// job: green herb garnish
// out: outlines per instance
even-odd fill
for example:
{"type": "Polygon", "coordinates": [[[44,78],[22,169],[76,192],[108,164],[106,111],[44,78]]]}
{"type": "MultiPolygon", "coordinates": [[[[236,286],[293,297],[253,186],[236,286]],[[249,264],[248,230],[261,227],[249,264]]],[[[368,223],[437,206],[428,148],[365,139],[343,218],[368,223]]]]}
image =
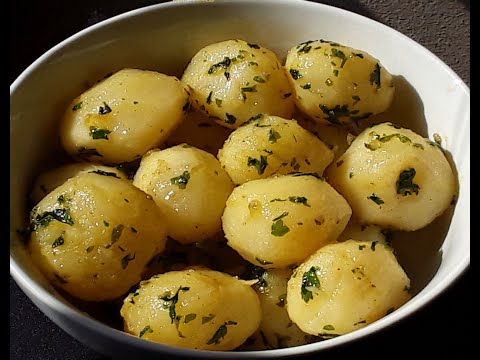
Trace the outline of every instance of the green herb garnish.
{"type": "Polygon", "coordinates": [[[267,161],[267,157],[263,155],[261,155],[259,160],[255,158],[253,158],[249,156],[247,162],[247,166],[251,166],[255,167],[259,175],[262,175],[264,172],[268,164],[267,161]]]}
{"type": "Polygon", "coordinates": [[[176,294],[173,294],[169,291],[161,296],[160,295],[160,299],[164,301],[163,306],[164,309],[168,308],[169,310],[169,314],[171,321],[172,325],[177,318],[175,306],[178,301],[180,291],[185,292],[191,289],[188,287],[184,287],[180,286],[175,293],[176,294]]]}
{"type": "Polygon", "coordinates": [[[184,171],[182,175],[170,179],[171,185],[176,185],[180,188],[178,189],[185,189],[187,185],[190,178],[190,175],[188,171],[184,171]]]}
{"type": "Polygon", "coordinates": [[[110,113],[112,110],[106,102],[103,102],[103,106],[102,104],[99,108],[98,114],[103,115],[110,113]]]}
{"type": "Polygon", "coordinates": [[[228,321],[219,327],[212,337],[207,343],[207,345],[211,345],[213,344],[215,345],[219,343],[221,339],[225,337],[227,333],[227,326],[232,325],[237,325],[237,322],[232,321],[228,321]]]}
{"type": "Polygon", "coordinates": [[[413,193],[418,194],[420,187],[416,184],[412,182],[416,174],[415,168],[411,168],[401,172],[398,179],[396,183],[396,189],[397,193],[403,196],[412,195],[413,193]]]}
{"type": "Polygon", "coordinates": [[[320,289],[320,282],[317,276],[317,272],[320,268],[312,266],[308,271],[303,274],[302,278],[301,295],[303,300],[307,303],[313,299],[313,291],[312,293],[313,288],[320,289]]]}

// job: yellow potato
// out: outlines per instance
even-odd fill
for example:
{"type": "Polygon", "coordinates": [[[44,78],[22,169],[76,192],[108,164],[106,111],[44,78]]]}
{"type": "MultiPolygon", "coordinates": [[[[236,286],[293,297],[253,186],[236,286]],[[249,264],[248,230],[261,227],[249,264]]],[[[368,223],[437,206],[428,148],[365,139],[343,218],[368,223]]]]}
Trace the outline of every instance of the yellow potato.
{"type": "Polygon", "coordinates": [[[333,161],[333,152],[318,138],[303,128],[294,120],[289,120],[275,116],[262,115],[237,129],[231,133],[218,155],[220,162],[235,184],[241,184],[255,179],[266,178],[275,174],[286,174],[294,172],[315,173],[322,176],[324,169],[333,161]]]}
{"type": "Polygon", "coordinates": [[[281,268],[300,263],[319,248],[332,241],[336,240],[347,224],[351,215],[350,207],[343,197],[336,192],[327,182],[308,174],[295,174],[255,180],[245,183],[234,189],[227,201],[222,220],[223,229],[229,245],[245,259],[251,263],[266,268],[281,268]]]}
{"type": "Polygon", "coordinates": [[[148,280],[141,282],[137,290],[126,297],[121,310],[121,315],[124,320],[124,331],[144,339],[164,344],[186,348],[209,350],[232,350],[240,345],[258,328],[261,318],[261,310],[258,296],[250,286],[251,282],[244,281],[217,271],[205,269],[190,269],[181,271],[174,271],[154,276],[148,280]]]}
{"type": "Polygon", "coordinates": [[[456,177],[448,161],[439,146],[408,129],[398,127],[390,123],[382,123],[364,130],[354,141],[349,148],[338,160],[335,164],[330,165],[326,172],[329,183],[341,194],[345,197],[351,206],[356,217],[361,224],[375,224],[382,227],[408,231],[414,231],[426,226],[447,209],[456,195],[457,189],[456,177]]]}
{"type": "Polygon", "coordinates": [[[292,321],[303,331],[326,339],[345,334],[365,326],[381,318],[406,303],[411,297],[409,293],[410,280],[395,257],[391,248],[378,242],[349,240],[342,243],[330,244],[320,249],[297,268],[288,282],[287,295],[287,311],[292,321]]]}
{"type": "Polygon", "coordinates": [[[391,74],[383,67],[379,61],[366,52],[325,40],[304,42],[290,49],[287,55],[285,66],[288,76],[294,90],[296,104],[299,109],[314,120],[327,124],[345,124],[357,122],[384,111],[390,106],[395,92],[391,74]]]}
{"type": "Polygon", "coordinates": [[[44,197],[71,177],[84,172],[91,172],[107,176],[111,176],[123,179],[127,179],[126,174],[117,168],[95,164],[82,162],[77,162],[60,166],[40,174],[36,179],[30,195],[31,200],[36,204],[44,197]]]}
{"type": "Polygon", "coordinates": [[[38,205],[32,210],[30,227],[32,231],[29,246],[32,258],[46,277],[56,286],[80,299],[91,301],[113,300],[125,294],[129,288],[139,282],[145,266],[153,256],[164,250],[166,236],[166,218],[150,197],[127,181],[94,173],[82,173],[68,180],[42,199],[38,205]]]}
{"type": "Polygon", "coordinates": [[[212,154],[185,144],[162,150],[152,150],[143,157],[133,180],[133,184],[151,196],[166,215],[169,223],[169,236],[184,244],[205,240],[212,237],[221,231],[221,218],[226,201],[234,186],[226,172],[222,168],[219,162],[212,154]]]}
{"type": "Polygon", "coordinates": [[[294,102],[291,87],[283,68],[277,56],[270,50],[255,44],[250,44],[242,40],[228,40],[209,45],[199,50],[192,58],[181,79],[190,89],[191,103],[195,109],[202,111],[209,116],[214,118],[220,125],[233,129],[238,127],[252,117],[264,113],[290,118],[294,110],[294,102]]]}
{"type": "Polygon", "coordinates": [[[337,239],[338,242],[344,241],[352,239],[364,241],[375,241],[382,244],[388,244],[388,240],[386,236],[387,232],[379,226],[373,225],[364,225],[360,224],[357,220],[352,217],[342,233],[341,233],[337,239]]]}
{"type": "Polygon", "coordinates": [[[242,350],[257,350],[281,348],[303,345],[314,341],[315,337],[303,332],[291,321],[285,308],[287,288],[287,283],[292,273],[292,269],[271,269],[267,270],[253,265],[247,275],[247,279],[256,279],[259,281],[252,287],[256,290],[259,297],[262,310],[262,320],[258,329],[242,346],[242,350]]]}
{"type": "Polygon", "coordinates": [[[61,124],[60,135],[63,146],[70,155],[94,162],[99,162],[105,164],[116,164],[132,161],[139,158],[149,150],[162,144],[173,130],[180,124],[184,117],[184,113],[188,106],[188,93],[182,83],[175,77],[152,71],[133,69],[122,69],[89,89],[73,100],[65,111],[61,124]]]}
{"type": "Polygon", "coordinates": [[[219,125],[211,118],[199,111],[188,111],[185,120],[180,125],[165,142],[166,147],[170,147],[186,143],[192,146],[208,152],[216,156],[218,152],[230,134],[232,130],[219,125]]]}

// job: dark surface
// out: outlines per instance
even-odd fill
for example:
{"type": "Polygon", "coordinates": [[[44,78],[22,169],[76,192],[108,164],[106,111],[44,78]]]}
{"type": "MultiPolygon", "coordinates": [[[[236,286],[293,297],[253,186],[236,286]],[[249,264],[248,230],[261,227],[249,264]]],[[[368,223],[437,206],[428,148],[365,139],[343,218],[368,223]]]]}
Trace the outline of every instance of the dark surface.
{"type": "MultiPolygon", "coordinates": [[[[405,320],[393,327],[362,341],[340,349],[323,353],[312,358],[323,357],[331,355],[379,358],[385,356],[397,355],[410,357],[421,354],[433,358],[437,356],[444,358],[454,355],[459,358],[468,357],[473,349],[473,338],[470,327],[473,318],[470,269],[459,281],[426,308],[422,309],[413,317],[405,320]]],[[[470,86],[470,0],[410,0],[406,1],[390,0],[331,0],[322,2],[355,12],[383,23],[403,33],[427,48],[448,65],[470,86]]],[[[9,77],[11,82],[31,63],[44,52],[69,36],[86,27],[104,19],[132,9],[163,1],[131,0],[64,2],[56,1],[29,2],[19,0],[11,4],[9,14],[9,58],[10,62],[9,77]]],[[[54,324],[39,311],[10,278],[10,359],[41,359],[98,360],[106,358],[78,342],[54,324]]]]}

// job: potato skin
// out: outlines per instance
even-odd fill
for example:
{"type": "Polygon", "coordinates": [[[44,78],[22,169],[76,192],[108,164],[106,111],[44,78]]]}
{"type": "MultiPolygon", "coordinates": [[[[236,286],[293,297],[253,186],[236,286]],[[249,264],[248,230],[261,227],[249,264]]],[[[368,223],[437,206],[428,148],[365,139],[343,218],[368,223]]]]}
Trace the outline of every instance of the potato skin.
{"type": "Polygon", "coordinates": [[[163,143],[169,135],[182,122],[188,99],[188,93],[182,83],[175,77],[152,71],[126,68],[117,72],[87,90],[71,102],[64,114],[61,124],[60,132],[62,145],[69,154],[85,160],[107,164],[116,164],[132,161],[139,158],[150,149],[157,147],[163,143]]]}
{"type": "Polygon", "coordinates": [[[235,184],[242,184],[248,181],[268,177],[275,174],[288,174],[294,172],[316,173],[322,176],[324,169],[333,161],[333,152],[317,137],[300,126],[296,120],[289,120],[279,117],[266,115],[251,121],[232,132],[219,151],[218,156],[220,162],[235,184]]]}
{"type": "Polygon", "coordinates": [[[36,204],[44,197],[71,177],[84,172],[92,172],[120,178],[126,180],[127,178],[126,174],[114,167],[106,166],[83,162],[76,162],[74,163],[66,164],[49,170],[39,175],[35,181],[30,196],[31,200],[36,204]]]}
{"type": "Polygon", "coordinates": [[[366,129],[354,140],[350,147],[338,160],[327,169],[326,175],[330,184],[347,199],[356,217],[361,224],[375,224],[384,228],[389,228],[397,230],[412,231],[425,227],[449,207],[457,191],[456,177],[446,157],[437,145],[408,129],[398,127],[390,123],[382,123],[366,129]]]}
{"type": "Polygon", "coordinates": [[[381,318],[406,303],[411,297],[408,291],[410,286],[410,280],[398,262],[390,247],[376,242],[349,240],[344,242],[332,244],[322,247],[297,268],[288,282],[287,295],[287,311],[292,321],[303,331],[326,339],[339,335],[345,334],[365,326],[381,318]]]}
{"type": "Polygon", "coordinates": [[[139,282],[145,266],[153,256],[163,251],[166,239],[166,220],[163,214],[148,195],[136,188],[129,181],[92,173],[83,173],[69,179],[41,200],[31,213],[31,227],[33,231],[30,236],[29,249],[33,260],[44,274],[53,284],[80,299],[90,301],[113,300],[125,294],[129,288],[139,282]]]}
{"type": "Polygon", "coordinates": [[[181,79],[190,88],[191,102],[194,108],[204,112],[209,116],[215,118],[220,125],[233,129],[237,128],[251,117],[264,113],[290,118],[294,110],[294,103],[291,86],[280,62],[276,55],[270,50],[255,44],[249,44],[242,40],[235,39],[212,44],[200,49],[192,58],[181,79]]]}
{"type": "Polygon", "coordinates": [[[250,286],[252,282],[246,282],[220,272],[207,269],[189,269],[181,271],[173,271],[154,276],[148,280],[141,282],[137,290],[126,297],[121,310],[121,314],[124,320],[124,330],[129,333],[154,342],[186,348],[209,350],[233,350],[244,342],[258,327],[261,319],[261,311],[258,296],[250,286]],[[176,296],[177,302],[169,300],[176,296]]]}
{"type": "Polygon", "coordinates": [[[392,75],[381,65],[379,61],[366,52],[325,40],[318,40],[305,42],[291,48],[288,52],[286,59],[285,68],[295,93],[295,101],[298,108],[314,120],[322,123],[347,124],[365,119],[374,114],[380,113],[386,110],[392,102],[395,90],[392,80],[392,75]]]}
{"type": "Polygon", "coordinates": [[[169,223],[169,236],[184,244],[206,240],[221,231],[221,218],[226,201],[234,186],[228,175],[222,168],[218,160],[210,153],[185,144],[162,150],[152,150],[143,157],[133,180],[133,184],[152,196],[156,203],[166,215],[169,223]]]}
{"type": "Polygon", "coordinates": [[[322,246],[336,239],[345,227],[351,217],[351,209],[345,199],[340,195],[326,182],[311,175],[281,175],[270,178],[255,180],[245,183],[234,189],[227,201],[222,220],[222,226],[229,245],[245,259],[255,265],[267,268],[282,268],[301,263],[306,258],[322,246]]]}

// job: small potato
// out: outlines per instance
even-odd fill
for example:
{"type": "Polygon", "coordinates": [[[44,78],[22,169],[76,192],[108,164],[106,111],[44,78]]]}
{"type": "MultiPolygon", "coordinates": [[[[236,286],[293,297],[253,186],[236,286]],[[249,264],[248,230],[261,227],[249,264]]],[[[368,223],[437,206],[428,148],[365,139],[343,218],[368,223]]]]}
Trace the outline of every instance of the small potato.
{"type": "Polygon", "coordinates": [[[329,167],[326,172],[329,183],[341,194],[345,197],[351,206],[356,217],[361,224],[372,224],[396,230],[413,231],[425,227],[448,208],[457,193],[457,180],[449,163],[439,146],[408,129],[398,127],[390,123],[383,123],[364,130],[353,142],[349,148],[337,162],[329,167]]]}
{"type": "Polygon", "coordinates": [[[410,280],[395,257],[391,248],[378,242],[349,240],[342,243],[331,244],[321,248],[297,268],[288,282],[286,308],[291,319],[302,331],[327,339],[350,332],[363,327],[381,318],[406,303],[411,297],[409,293],[410,280]]]}
{"type": "Polygon", "coordinates": [[[71,178],[44,197],[31,213],[31,233],[29,247],[32,258],[46,277],[56,286],[81,300],[94,301],[113,300],[123,295],[134,285],[139,282],[145,266],[153,256],[164,250],[166,238],[166,218],[149,196],[133,186],[130,182],[96,173],[82,173],[71,178]]]}
{"type": "Polygon", "coordinates": [[[216,271],[205,269],[190,269],[181,271],[174,271],[154,276],[148,280],[141,282],[137,290],[126,297],[121,310],[121,315],[124,320],[124,331],[144,339],[168,345],[186,348],[209,350],[232,350],[240,345],[258,328],[261,318],[261,310],[258,297],[254,290],[250,287],[251,283],[236,278],[216,271]]]}
{"type": "Polygon", "coordinates": [[[184,244],[202,241],[214,236],[221,231],[221,218],[227,199],[234,187],[227,173],[222,168],[219,162],[212,154],[185,144],[162,150],[152,150],[143,157],[133,180],[133,184],[151,196],[166,215],[169,223],[169,236],[184,244]]]}
{"type": "Polygon", "coordinates": [[[352,217],[342,233],[338,237],[337,241],[340,242],[352,239],[364,241],[375,241],[382,244],[388,244],[388,240],[386,234],[389,234],[378,226],[374,225],[361,225],[357,220],[352,217]]]}
{"type": "Polygon", "coordinates": [[[214,119],[221,125],[233,129],[237,128],[251,117],[264,113],[290,118],[294,110],[294,103],[291,86],[280,62],[276,55],[270,50],[255,44],[250,44],[242,40],[227,40],[204,47],[192,58],[181,79],[186,84],[190,87],[191,101],[194,108],[203,112],[214,119]]]}
{"type": "Polygon", "coordinates": [[[257,119],[253,120],[237,129],[231,134],[218,154],[220,162],[235,184],[241,184],[255,179],[266,178],[274,174],[286,174],[294,172],[315,173],[322,176],[324,169],[333,161],[333,152],[320,140],[302,127],[294,120],[289,120],[274,116],[261,115],[257,119]]]}
{"type": "Polygon", "coordinates": [[[351,208],[342,196],[337,193],[327,182],[308,174],[294,174],[250,181],[234,189],[227,201],[226,206],[222,219],[223,229],[229,245],[234,249],[245,259],[251,263],[266,268],[282,268],[301,263],[306,258],[322,246],[337,239],[338,235],[343,231],[351,216],[351,208]]]}
{"type": "Polygon", "coordinates": [[[256,333],[242,346],[242,350],[257,350],[281,348],[303,345],[314,341],[315,337],[305,333],[298,328],[290,319],[285,307],[287,291],[287,283],[292,273],[292,269],[271,269],[267,270],[253,265],[246,277],[259,280],[253,286],[259,297],[262,310],[262,320],[256,333]]]}
{"type": "Polygon", "coordinates": [[[188,102],[188,94],[183,84],[175,77],[152,71],[133,69],[122,69],[87,90],[71,102],[64,114],[61,124],[60,135],[63,146],[69,154],[89,161],[107,164],[116,164],[132,161],[139,158],[149,150],[162,144],[173,130],[182,122],[188,102]]]}
{"type": "Polygon", "coordinates": [[[46,171],[36,178],[30,197],[32,201],[36,204],[45,196],[70,178],[81,173],[87,172],[91,172],[106,176],[110,176],[123,179],[127,179],[126,173],[114,167],[103,166],[96,164],[81,162],[76,163],[71,163],[46,171]]]}
{"type": "Polygon", "coordinates": [[[313,119],[321,123],[344,124],[355,123],[372,115],[384,112],[391,104],[395,90],[392,80],[392,75],[381,65],[379,61],[366,52],[325,40],[304,42],[290,49],[287,55],[285,67],[290,81],[294,89],[296,105],[303,112],[313,119]]]}
{"type": "Polygon", "coordinates": [[[185,120],[180,125],[165,142],[166,147],[171,147],[177,145],[186,143],[192,146],[208,152],[216,156],[219,150],[232,131],[232,130],[218,124],[211,118],[199,111],[188,111],[185,120]]]}

